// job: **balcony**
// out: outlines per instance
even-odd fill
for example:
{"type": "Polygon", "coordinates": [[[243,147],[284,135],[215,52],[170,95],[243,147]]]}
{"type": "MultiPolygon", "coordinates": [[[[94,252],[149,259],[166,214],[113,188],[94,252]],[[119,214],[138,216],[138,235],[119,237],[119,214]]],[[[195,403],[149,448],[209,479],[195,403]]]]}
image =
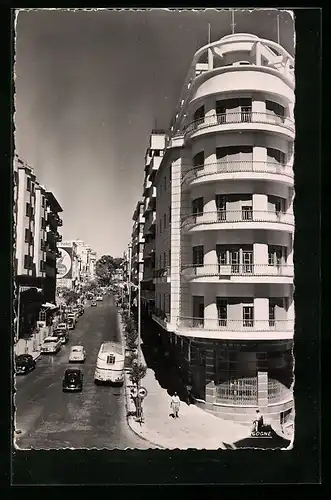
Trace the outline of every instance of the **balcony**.
{"type": "Polygon", "coordinates": [[[244,209],[240,211],[235,211],[227,210],[221,211],[207,212],[192,214],[183,218],[181,226],[184,232],[191,232],[204,231],[251,229],[283,231],[292,233],[294,229],[294,214],[272,211],[249,210],[244,209]]]}
{"type": "Polygon", "coordinates": [[[187,337],[206,338],[221,340],[231,339],[232,340],[286,340],[293,339],[294,329],[294,320],[282,320],[278,319],[262,320],[251,319],[243,320],[234,320],[209,318],[187,317],[179,317],[177,328],[179,334],[187,337]]]}
{"type": "Polygon", "coordinates": [[[185,280],[200,283],[220,283],[224,282],[239,283],[273,283],[290,284],[293,282],[294,270],[294,265],[279,265],[279,266],[260,264],[232,264],[228,265],[214,264],[205,265],[190,265],[182,268],[182,275],[185,280]]]}
{"type": "Polygon", "coordinates": [[[155,186],[151,186],[149,194],[149,197],[147,206],[147,210],[152,211],[150,210],[155,210],[156,206],[156,193],[157,191],[155,186]]]}
{"type": "Polygon", "coordinates": [[[58,233],[56,233],[56,241],[58,242],[62,242],[62,235],[58,233]]]}
{"type": "Polygon", "coordinates": [[[156,173],[158,170],[162,160],[162,156],[154,156],[152,159],[152,160],[149,167],[149,177],[152,182],[155,177],[156,173]]]}
{"type": "Polygon", "coordinates": [[[152,183],[149,179],[149,177],[147,177],[144,184],[143,196],[148,196],[150,188],[152,184],[152,183]]]}
{"type": "Polygon", "coordinates": [[[168,329],[168,325],[170,324],[170,314],[168,313],[163,312],[162,310],[157,308],[153,308],[152,313],[152,319],[157,323],[163,328],[166,330],[168,329]]]}
{"type": "Polygon", "coordinates": [[[154,283],[165,282],[170,282],[170,268],[168,265],[167,267],[163,267],[165,268],[155,270],[153,274],[154,282],[154,283]]]}
{"type": "Polygon", "coordinates": [[[172,135],[171,135],[166,139],[165,148],[167,149],[179,147],[183,147],[184,143],[184,134],[181,130],[181,132],[177,132],[172,135]]]}
{"type": "Polygon", "coordinates": [[[185,140],[200,136],[212,132],[224,132],[231,131],[235,132],[246,131],[267,131],[279,134],[290,140],[294,140],[295,136],[295,126],[293,121],[289,118],[270,112],[253,112],[249,108],[238,112],[230,112],[205,116],[188,124],[184,128],[185,140]]]}
{"type": "Polygon", "coordinates": [[[194,167],[187,172],[183,178],[182,182],[182,186],[184,190],[192,186],[220,181],[233,180],[259,180],[275,182],[286,184],[290,186],[294,186],[294,175],[292,167],[271,161],[240,161],[233,160],[229,161],[220,161],[215,163],[205,164],[194,167]]]}

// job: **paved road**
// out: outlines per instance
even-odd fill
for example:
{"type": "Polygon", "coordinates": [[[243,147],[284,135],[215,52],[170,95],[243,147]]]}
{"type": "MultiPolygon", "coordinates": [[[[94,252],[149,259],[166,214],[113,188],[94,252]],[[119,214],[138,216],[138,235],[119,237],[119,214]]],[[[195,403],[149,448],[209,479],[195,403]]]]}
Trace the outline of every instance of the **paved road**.
{"type": "Polygon", "coordinates": [[[124,389],[105,386],[95,386],[93,377],[97,355],[101,342],[118,338],[117,314],[112,297],[107,297],[94,308],[87,306],[84,314],[79,320],[75,330],[71,334],[68,344],[55,356],[44,355],[37,360],[37,369],[25,376],[17,376],[16,381],[16,429],[21,431],[16,442],[19,448],[49,449],[70,448],[120,448],[138,448],[145,449],[150,448],[147,442],[135,435],[128,427],[125,416],[124,389]],[[69,347],[75,344],[83,344],[87,352],[87,358],[82,368],[84,373],[84,385],[82,393],[62,393],[62,380],[64,372],[68,366],[69,347]]]}

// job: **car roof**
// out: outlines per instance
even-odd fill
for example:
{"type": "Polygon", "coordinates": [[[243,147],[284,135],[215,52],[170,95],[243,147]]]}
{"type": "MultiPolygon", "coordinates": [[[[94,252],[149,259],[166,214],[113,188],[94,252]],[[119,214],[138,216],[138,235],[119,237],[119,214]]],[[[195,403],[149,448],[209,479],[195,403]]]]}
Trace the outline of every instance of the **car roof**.
{"type": "Polygon", "coordinates": [[[70,348],[72,349],[79,349],[83,350],[85,348],[81,345],[75,345],[70,348]]]}
{"type": "Polygon", "coordinates": [[[58,340],[58,338],[54,336],[49,336],[45,338],[44,341],[49,340],[59,341],[58,340]]]}
{"type": "Polygon", "coordinates": [[[67,368],[65,371],[66,374],[69,373],[67,374],[72,373],[80,373],[81,375],[82,371],[78,368],[67,368]]]}

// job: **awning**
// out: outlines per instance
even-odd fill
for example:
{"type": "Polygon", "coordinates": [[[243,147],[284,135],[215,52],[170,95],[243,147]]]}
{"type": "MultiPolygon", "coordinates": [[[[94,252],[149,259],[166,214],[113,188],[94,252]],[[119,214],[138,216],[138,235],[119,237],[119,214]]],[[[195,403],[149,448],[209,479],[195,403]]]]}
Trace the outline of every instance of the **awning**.
{"type": "Polygon", "coordinates": [[[42,304],[42,307],[45,308],[54,309],[58,308],[58,306],[54,304],[47,302],[44,304],[42,304]]]}

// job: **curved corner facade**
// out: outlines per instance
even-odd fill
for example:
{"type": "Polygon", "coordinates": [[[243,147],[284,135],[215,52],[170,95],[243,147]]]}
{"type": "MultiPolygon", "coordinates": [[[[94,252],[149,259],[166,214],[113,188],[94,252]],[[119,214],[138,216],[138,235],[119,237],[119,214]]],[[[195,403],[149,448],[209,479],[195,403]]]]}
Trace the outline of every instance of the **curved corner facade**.
{"type": "Polygon", "coordinates": [[[293,155],[295,134],[294,113],[294,60],[280,45],[248,34],[238,34],[225,37],[202,48],[195,54],[170,131],[154,183],[156,189],[155,256],[155,300],[154,319],[162,327],[184,370],[184,378],[197,404],[218,415],[244,422],[251,421],[257,407],[273,422],[284,422],[293,410],[293,368],[292,347],[294,327],[293,277],[294,195],[293,155]]]}

